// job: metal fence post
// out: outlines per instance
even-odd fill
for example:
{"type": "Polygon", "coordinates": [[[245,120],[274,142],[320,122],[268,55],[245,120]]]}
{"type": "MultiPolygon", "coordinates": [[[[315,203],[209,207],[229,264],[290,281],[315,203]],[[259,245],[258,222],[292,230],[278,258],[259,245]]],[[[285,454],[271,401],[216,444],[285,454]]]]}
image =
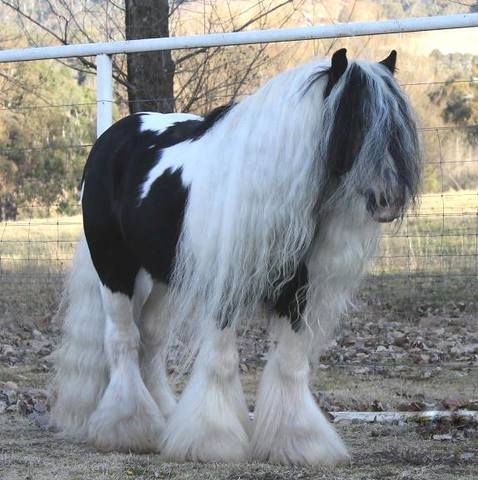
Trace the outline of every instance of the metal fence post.
{"type": "Polygon", "coordinates": [[[113,89],[112,64],[112,60],[110,56],[106,54],[101,54],[96,57],[97,72],[96,85],[97,107],[97,138],[112,124],[113,89]]]}

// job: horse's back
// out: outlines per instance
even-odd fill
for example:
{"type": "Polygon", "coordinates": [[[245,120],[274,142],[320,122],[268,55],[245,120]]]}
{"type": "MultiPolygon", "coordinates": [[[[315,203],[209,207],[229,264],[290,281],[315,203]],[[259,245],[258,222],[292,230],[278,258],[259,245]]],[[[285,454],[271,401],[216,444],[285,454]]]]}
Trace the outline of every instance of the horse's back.
{"type": "Polygon", "coordinates": [[[105,184],[110,183],[110,188],[119,187],[125,179],[123,175],[128,174],[128,180],[132,174],[136,178],[139,174],[142,180],[145,176],[141,166],[147,171],[158,161],[158,150],[168,147],[183,140],[182,132],[187,129],[186,125],[198,123],[202,118],[191,114],[173,113],[165,114],[153,112],[140,112],[121,119],[105,131],[94,144],[86,163],[83,178],[83,183],[91,183],[91,179],[100,180],[105,184]]]}

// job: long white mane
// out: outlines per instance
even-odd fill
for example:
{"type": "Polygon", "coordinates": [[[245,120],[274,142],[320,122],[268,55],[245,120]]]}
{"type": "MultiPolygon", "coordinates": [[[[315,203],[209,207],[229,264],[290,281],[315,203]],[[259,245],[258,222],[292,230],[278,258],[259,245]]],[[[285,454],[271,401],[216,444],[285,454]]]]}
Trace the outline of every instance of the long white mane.
{"type": "MultiPolygon", "coordinates": [[[[266,298],[273,298],[283,284],[292,277],[300,261],[313,254],[311,246],[316,236],[321,217],[326,221],[327,213],[321,211],[321,201],[329,192],[327,165],[327,144],[330,140],[331,124],[342,94],[346,90],[347,74],[342,76],[331,95],[324,100],[330,63],[316,61],[280,74],[233,108],[199,140],[191,144],[196,160],[184,164],[183,177],[189,186],[189,197],[173,276],[171,297],[176,325],[201,329],[192,336],[198,338],[211,326],[237,326],[242,319],[248,320],[258,305],[266,298]]],[[[383,67],[365,62],[355,62],[363,66],[369,78],[367,88],[385,88],[383,67]]],[[[380,126],[375,117],[383,117],[397,106],[390,102],[383,102],[379,94],[379,101],[371,102],[370,121],[380,126]]],[[[350,214],[363,219],[364,207],[351,205],[352,197],[344,192],[350,214]]],[[[314,308],[314,285],[323,284],[319,279],[309,278],[311,287],[308,296],[309,311],[314,308]]],[[[374,252],[374,245],[360,245],[360,264],[374,252]]],[[[365,173],[364,162],[359,162],[358,172],[351,173],[357,184],[365,173]]],[[[335,198],[333,209],[344,212],[344,206],[335,198]]],[[[374,135],[383,136],[383,132],[374,128],[374,135]]],[[[345,188],[354,189],[354,183],[348,182],[345,188]]],[[[374,142],[368,135],[366,145],[374,142]]]]}
{"type": "Polygon", "coordinates": [[[321,165],[317,157],[318,138],[320,134],[325,78],[303,96],[303,88],[307,80],[318,68],[327,68],[316,63],[282,73],[270,81],[253,95],[245,99],[233,108],[227,116],[195,145],[198,166],[190,177],[187,164],[184,168],[184,176],[190,183],[189,197],[173,280],[175,316],[180,323],[189,320],[198,324],[208,321],[213,325],[236,325],[240,317],[251,315],[254,307],[291,275],[313,239],[316,225],[314,214],[322,177],[321,165]]]}

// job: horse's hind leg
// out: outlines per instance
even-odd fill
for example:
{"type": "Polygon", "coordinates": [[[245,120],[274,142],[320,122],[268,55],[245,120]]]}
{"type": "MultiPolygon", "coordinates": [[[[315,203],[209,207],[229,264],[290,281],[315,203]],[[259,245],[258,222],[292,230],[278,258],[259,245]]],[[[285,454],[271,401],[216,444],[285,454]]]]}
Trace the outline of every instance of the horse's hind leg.
{"type": "Polygon", "coordinates": [[[348,453],[340,438],[317,406],[309,387],[309,360],[308,356],[310,337],[310,333],[302,322],[301,315],[305,305],[305,291],[307,283],[307,270],[303,279],[297,277],[286,286],[275,307],[276,313],[281,314],[277,347],[271,353],[260,382],[255,410],[254,430],[251,441],[251,454],[257,460],[286,464],[332,464],[348,459],[348,453]]]}
{"type": "Polygon", "coordinates": [[[101,290],[103,305],[106,316],[104,346],[108,361],[110,380],[97,408],[90,419],[88,429],[89,440],[99,448],[105,450],[140,451],[156,451],[159,443],[158,438],[164,426],[164,419],[142,380],[139,365],[139,351],[140,335],[133,317],[133,302],[128,295],[118,292],[114,293],[107,287],[102,285],[101,290]]]}
{"type": "Polygon", "coordinates": [[[194,366],[191,378],[176,408],[167,424],[162,443],[162,453],[166,459],[178,461],[240,461],[245,459],[248,449],[248,437],[249,423],[248,412],[239,377],[238,360],[235,332],[227,327],[223,329],[214,328],[204,340],[194,366]]]}
{"type": "Polygon", "coordinates": [[[168,291],[167,286],[161,283],[155,283],[149,296],[142,309],[138,324],[140,329],[142,350],[141,361],[141,368],[146,386],[157,404],[161,412],[166,419],[170,416],[176,405],[176,400],[168,381],[166,367],[166,359],[168,339],[170,332],[165,309],[163,308],[167,300],[168,291]]]}

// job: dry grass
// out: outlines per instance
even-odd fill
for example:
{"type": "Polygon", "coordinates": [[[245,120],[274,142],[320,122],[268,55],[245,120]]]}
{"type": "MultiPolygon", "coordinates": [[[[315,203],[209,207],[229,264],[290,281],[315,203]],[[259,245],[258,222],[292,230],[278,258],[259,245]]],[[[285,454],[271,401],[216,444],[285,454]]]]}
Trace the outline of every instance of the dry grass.
{"type": "MultiPolygon", "coordinates": [[[[459,402],[478,397],[478,369],[466,360],[456,365],[415,363],[410,355],[397,359],[392,356],[377,356],[377,346],[387,342],[386,323],[394,322],[412,337],[423,336],[428,347],[436,346],[425,336],[437,332],[433,323],[428,330],[418,324],[427,315],[438,319],[445,332],[436,341],[437,345],[452,335],[457,335],[457,342],[467,341],[467,337],[476,336],[477,272],[477,229],[478,191],[424,196],[418,215],[408,217],[395,237],[385,233],[381,253],[362,289],[359,304],[359,312],[345,322],[343,336],[367,336],[371,343],[364,357],[357,348],[349,360],[341,358],[354,350],[345,344],[337,346],[320,361],[324,364],[311,384],[320,401],[350,409],[370,409],[384,405],[388,409],[402,409],[404,403],[422,402],[439,405],[448,400],[459,402]],[[462,318],[454,319],[454,305],[461,300],[468,302],[462,318]],[[375,338],[369,334],[375,331],[369,324],[381,326],[375,338]],[[382,364],[378,367],[362,368],[371,364],[382,364]]],[[[353,462],[332,471],[322,468],[297,468],[258,464],[229,465],[165,464],[155,455],[102,454],[90,448],[59,441],[51,432],[40,429],[32,420],[15,414],[2,414],[0,418],[0,480],[28,479],[158,479],[205,480],[213,479],[242,480],[279,480],[291,478],[349,480],[399,479],[406,480],[475,480],[478,464],[476,432],[467,436],[457,426],[453,431],[453,440],[443,442],[433,439],[433,433],[414,426],[347,425],[339,427],[354,456],[353,462]]],[[[52,320],[59,298],[63,276],[81,228],[81,216],[26,220],[0,224],[0,325],[0,343],[12,345],[20,352],[16,363],[0,362],[0,382],[15,381],[20,390],[44,388],[51,374],[51,365],[37,350],[34,329],[40,330],[46,342],[55,345],[58,340],[58,327],[52,320]]],[[[256,386],[264,360],[266,345],[260,335],[246,341],[242,351],[243,383],[249,403],[253,407],[256,386]]]]}
{"type": "Polygon", "coordinates": [[[108,453],[100,453],[88,447],[70,444],[55,439],[53,434],[41,430],[24,419],[17,420],[10,417],[0,417],[0,429],[4,435],[0,439],[0,478],[7,480],[49,480],[53,478],[77,480],[89,479],[102,480],[136,479],[207,480],[283,480],[287,479],[364,480],[475,480],[478,465],[476,457],[469,458],[470,453],[476,452],[476,441],[470,439],[460,442],[442,442],[434,439],[416,429],[404,426],[349,425],[339,428],[353,455],[352,463],[332,469],[321,467],[302,468],[255,463],[230,465],[218,464],[179,464],[163,463],[158,455],[143,455],[108,453]]]}
{"type": "Polygon", "coordinates": [[[429,275],[476,275],[478,271],[478,263],[477,259],[478,249],[478,225],[477,221],[478,207],[478,192],[469,190],[443,192],[443,194],[429,194],[422,196],[418,209],[405,218],[398,232],[395,225],[390,225],[385,228],[379,257],[374,266],[373,272],[390,274],[405,273],[424,276],[429,275]]]}
{"type": "MultiPolygon", "coordinates": [[[[380,253],[371,270],[375,273],[428,275],[433,274],[461,275],[478,273],[478,225],[477,221],[478,207],[478,190],[462,190],[422,196],[418,209],[406,217],[398,231],[396,224],[385,227],[380,253]]],[[[81,230],[81,215],[70,217],[53,217],[0,223],[0,273],[13,272],[25,266],[38,265],[53,271],[63,271],[71,258],[74,246],[81,230]]]]}
{"type": "Polygon", "coordinates": [[[25,266],[37,265],[47,270],[53,271],[64,270],[71,259],[74,247],[82,229],[81,215],[71,217],[63,216],[13,221],[0,223],[0,265],[2,273],[13,272],[25,266]]]}

